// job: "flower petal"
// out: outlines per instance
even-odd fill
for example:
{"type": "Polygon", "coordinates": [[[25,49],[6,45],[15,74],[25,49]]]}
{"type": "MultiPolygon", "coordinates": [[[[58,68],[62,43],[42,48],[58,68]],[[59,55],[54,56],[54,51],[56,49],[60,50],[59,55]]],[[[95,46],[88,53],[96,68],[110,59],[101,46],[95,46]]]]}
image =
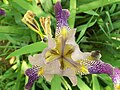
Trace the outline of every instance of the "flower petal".
{"type": "Polygon", "coordinates": [[[73,70],[69,68],[67,68],[67,69],[63,71],[63,76],[67,76],[70,80],[72,82],[73,86],[77,85],[77,78],[74,70],[73,70]]]}
{"type": "Polygon", "coordinates": [[[29,69],[27,69],[25,73],[28,77],[29,77],[28,82],[25,86],[25,88],[29,90],[32,86],[35,80],[37,80],[39,78],[38,73],[37,75],[38,70],[31,68],[29,69]]]}
{"type": "Polygon", "coordinates": [[[94,62],[88,69],[91,75],[92,74],[103,74],[101,73],[111,75],[113,74],[113,68],[110,64],[102,62],[101,60],[98,60],[94,62]]]}
{"type": "Polygon", "coordinates": [[[28,58],[30,63],[33,65],[41,66],[42,67],[45,63],[45,58],[41,55],[43,54],[36,54],[33,56],[29,56],[28,58]]]}
{"type": "Polygon", "coordinates": [[[70,45],[74,46],[74,51],[71,56],[74,61],[80,60],[81,59],[81,55],[82,53],[79,48],[79,47],[75,41],[75,35],[76,29],[71,29],[68,33],[68,40],[67,38],[66,44],[70,44],[70,45]]]}
{"type": "Polygon", "coordinates": [[[56,47],[56,43],[54,39],[49,35],[48,36],[48,48],[50,48],[51,49],[56,47]]]}
{"type": "Polygon", "coordinates": [[[114,68],[113,72],[113,76],[112,74],[111,77],[113,81],[115,90],[120,90],[120,69],[116,68],[114,68]]]}
{"type": "Polygon", "coordinates": [[[57,60],[53,60],[55,61],[48,62],[44,67],[44,72],[43,76],[45,77],[47,81],[51,81],[55,73],[56,74],[60,74],[61,72],[60,66],[60,62],[57,60]]]}
{"type": "Polygon", "coordinates": [[[70,14],[70,12],[66,9],[62,9],[61,3],[58,1],[55,5],[54,7],[55,11],[55,13],[57,21],[56,34],[56,35],[59,34],[62,27],[64,26],[68,27],[67,28],[68,31],[70,29],[67,22],[68,18],[70,14]]]}
{"type": "Polygon", "coordinates": [[[60,64],[59,60],[55,60],[50,62],[49,62],[46,64],[44,68],[45,74],[60,74],[61,73],[60,64]]]}
{"type": "Polygon", "coordinates": [[[55,76],[52,74],[45,74],[43,75],[47,82],[48,80],[50,83],[53,78],[55,76]]]}
{"type": "Polygon", "coordinates": [[[52,36],[51,31],[50,25],[51,26],[50,16],[47,17],[46,18],[44,17],[40,17],[40,19],[39,19],[42,27],[44,31],[44,32],[48,37],[48,35],[52,36]]]}
{"type": "Polygon", "coordinates": [[[62,14],[62,7],[60,2],[59,1],[55,4],[54,8],[57,21],[59,21],[60,18],[61,20],[62,14]]]}

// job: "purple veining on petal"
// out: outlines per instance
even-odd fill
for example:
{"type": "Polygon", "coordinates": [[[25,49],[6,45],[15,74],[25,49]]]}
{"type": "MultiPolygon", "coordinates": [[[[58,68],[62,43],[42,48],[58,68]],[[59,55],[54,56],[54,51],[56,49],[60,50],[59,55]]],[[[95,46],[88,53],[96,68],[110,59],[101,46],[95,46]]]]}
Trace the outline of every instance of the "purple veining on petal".
{"type": "Polygon", "coordinates": [[[68,25],[67,21],[70,14],[70,13],[67,9],[63,9],[62,12],[62,21],[61,25],[65,26],[69,26],[68,25]]]}
{"type": "Polygon", "coordinates": [[[3,16],[5,15],[5,11],[2,9],[0,9],[0,15],[3,16]]]}
{"type": "Polygon", "coordinates": [[[27,69],[25,73],[28,77],[29,77],[28,82],[25,86],[25,88],[29,90],[32,86],[35,80],[37,80],[39,77],[37,73],[39,71],[32,68],[29,69],[27,69]]]}
{"type": "Polygon", "coordinates": [[[59,2],[57,2],[54,7],[56,17],[57,23],[57,28],[55,28],[59,31],[63,26],[66,26],[68,30],[70,29],[67,22],[68,18],[70,15],[70,14],[69,10],[65,9],[62,9],[61,3],[59,2]]]}
{"type": "Polygon", "coordinates": [[[57,21],[60,21],[62,17],[62,7],[60,2],[57,2],[54,7],[56,17],[57,21]]]}
{"type": "Polygon", "coordinates": [[[113,71],[113,75],[111,75],[111,77],[113,81],[114,84],[120,84],[120,69],[116,68],[114,68],[113,71]]]}
{"type": "Polygon", "coordinates": [[[113,73],[113,68],[110,64],[102,62],[101,60],[98,60],[96,61],[92,64],[91,65],[88,69],[91,74],[102,74],[102,73],[110,75],[114,74],[113,73]]]}
{"type": "Polygon", "coordinates": [[[112,78],[112,81],[113,81],[114,85],[115,88],[117,88],[117,89],[114,90],[119,90],[120,89],[120,69],[112,67],[110,64],[101,61],[101,60],[94,61],[93,63],[90,64],[91,66],[88,69],[90,73],[90,74],[108,74],[112,78]],[[119,89],[118,88],[119,88],[119,89]]]}
{"type": "Polygon", "coordinates": [[[63,18],[66,22],[67,21],[69,16],[70,16],[70,13],[68,9],[62,9],[62,12],[63,18]]]}

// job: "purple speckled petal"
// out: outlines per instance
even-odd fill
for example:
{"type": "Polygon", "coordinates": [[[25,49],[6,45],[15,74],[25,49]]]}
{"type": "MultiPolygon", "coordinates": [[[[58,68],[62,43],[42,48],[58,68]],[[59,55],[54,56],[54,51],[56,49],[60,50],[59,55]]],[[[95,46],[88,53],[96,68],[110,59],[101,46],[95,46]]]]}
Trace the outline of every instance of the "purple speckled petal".
{"type": "Polygon", "coordinates": [[[62,16],[62,7],[60,2],[57,2],[54,7],[56,17],[57,21],[61,20],[62,16]]]}
{"type": "Polygon", "coordinates": [[[116,68],[115,67],[113,71],[113,75],[111,75],[111,77],[113,81],[113,83],[118,84],[120,84],[120,69],[116,68]]]}
{"type": "Polygon", "coordinates": [[[5,11],[2,9],[0,9],[0,16],[4,16],[5,15],[5,11]]]}
{"type": "Polygon", "coordinates": [[[62,18],[62,23],[60,23],[64,26],[68,26],[68,22],[67,21],[70,14],[69,10],[67,9],[63,9],[62,12],[62,16],[61,20],[62,18]]]}
{"type": "Polygon", "coordinates": [[[89,64],[91,65],[88,69],[91,75],[92,74],[108,74],[112,79],[114,86],[114,90],[120,90],[120,69],[112,67],[110,64],[100,61],[102,60],[99,60],[95,61],[89,64]]]}
{"type": "Polygon", "coordinates": [[[32,86],[35,80],[37,80],[39,77],[37,73],[38,71],[39,70],[32,68],[28,69],[27,69],[25,73],[28,77],[29,77],[28,82],[25,86],[26,89],[29,90],[32,86]]]}
{"type": "Polygon", "coordinates": [[[120,90],[120,69],[116,68],[114,68],[113,71],[113,75],[110,75],[110,76],[112,79],[114,86],[114,90],[120,90]]]}
{"type": "Polygon", "coordinates": [[[91,65],[88,69],[91,75],[92,74],[103,74],[101,73],[111,75],[113,74],[113,68],[110,64],[102,62],[101,60],[98,60],[93,63],[91,65]]]}
{"type": "Polygon", "coordinates": [[[65,26],[67,26],[65,27],[69,30],[70,29],[67,22],[68,18],[70,14],[69,10],[65,9],[62,9],[61,3],[59,1],[55,4],[54,8],[57,22],[56,33],[59,33],[62,27],[65,26]]]}

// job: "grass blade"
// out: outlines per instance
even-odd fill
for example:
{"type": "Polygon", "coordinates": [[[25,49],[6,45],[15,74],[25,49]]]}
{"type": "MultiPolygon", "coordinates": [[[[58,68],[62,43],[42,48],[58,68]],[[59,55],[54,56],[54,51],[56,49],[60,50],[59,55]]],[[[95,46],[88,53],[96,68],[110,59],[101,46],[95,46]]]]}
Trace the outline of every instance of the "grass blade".
{"type": "Polygon", "coordinates": [[[80,90],[92,90],[81,80],[82,79],[78,77],[77,79],[78,81],[77,85],[80,90]]]}
{"type": "Polygon", "coordinates": [[[78,13],[90,10],[101,7],[106,5],[111,4],[118,2],[120,2],[120,0],[97,0],[92,2],[91,2],[87,4],[84,4],[78,7],[77,9],[77,13],[78,13]]]}
{"type": "Polygon", "coordinates": [[[61,79],[59,75],[55,75],[51,82],[51,90],[61,90],[61,79]]]}
{"type": "Polygon", "coordinates": [[[69,19],[68,23],[69,21],[69,26],[72,28],[74,28],[75,21],[76,13],[76,0],[70,0],[70,15],[69,19]]]}
{"type": "Polygon", "coordinates": [[[20,6],[26,10],[30,10],[34,12],[36,15],[36,16],[40,17],[41,15],[45,15],[45,11],[44,13],[43,10],[40,8],[36,6],[33,6],[25,1],[26,0],[15,0],[15,4],[16,3],[20,6]]]}
{"type": "Polygon", "coordinates": [[[96,76],[96,75],[93,74],[92,76],[93,86],[93,90],[101,90],[100,87],[98,80],[96,76]]]}
{"type": "Polygon", "coordinates": [[[17,34],[24,35],[22,34],[27,35],[29,34],[27,30],[29,30],[27,28],[19,26],[15,25],[17,26],[0,26],[0,33],[13,34],[17,34]]]}

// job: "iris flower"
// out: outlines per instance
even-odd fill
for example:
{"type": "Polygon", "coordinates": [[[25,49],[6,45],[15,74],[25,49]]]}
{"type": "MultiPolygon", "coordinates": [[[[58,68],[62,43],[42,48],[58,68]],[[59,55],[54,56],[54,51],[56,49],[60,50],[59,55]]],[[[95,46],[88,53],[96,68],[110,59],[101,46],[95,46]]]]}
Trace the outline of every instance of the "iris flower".
{"type": "MultiPolygon", "coordinates": [[[[61,4],[60,2],[57,2],[54,7],[57,23],[55,35],[55,38],[52,37],[51,32],[50,23],[50,19],[49,17],[45,18],[41,17],[40,20],[42,28],[43,26],[44,31],[47,36],[48,40],[48,47],[44,49],[42,53],[31,56],[28,57],[29,61],[32,65],[32,68],[27,69],[25,73],[28,77],[29,77],[28,82],[25,87],[26,89],[30,89],[32,86],[35,80],[39,79],[38,78],[43,76],[47,81],[51,81],[51,80],[54,76],[56,74],[63,76],[65,76],[69,78],[73,85],[77,85],[77,81],[76,74],[82,74],[80,75],[87,74],[102,74],[102,73],[110,75],[113,81],[115,89],[118,90],[120,89],[120,70],[111,66],[111,65],[100,60],[101,56],[100,52],[99,51],[85,52],[81,52],[78,45],[76,44],[75,39],[75,35],[76,29],[71,29],[68,24],[67,21],[70,14],[70,12],[66,9],[62,9],[61,4]]],[[[38,33],[39,29],[39,26],[34,18],[33,19],[34,15],[33,13],[31,17],[31,12],[27,12],[29,13],[25,15],[23,19],[24,24],[25,23],[35,31],[38,33]]]]}
{"type": "MultiPolygon", "coordinates": [[[[78,73],[87,74],[89,73],[85,66],[81,64],[78,62],[76,61],[79,60],[81,58],[80,55],[82,53],[79,49],[79,46],[76,44],[75,39],[75,35],[76,29],[71,29],[68,25],[67,21],[70,14],[68,10],[66,9],[62,9],[61,4],[60,2],[57,2],[55,6],[54,5],[56,18],[57,20],[57,24],[55,38],[51,38],[53,37],[50,35],[48,35],[48,47],[46,49],[45,48],[41,54],[37,54],[33,56],[29,56],[29,60],[32,65],[32,68],[26,70],[25,74],[29,77],[28,83],[27,83],[25,87],[26,89],[30,89],[32,86],[34,81],[38,79],[40,76],[44,76],[44,78],[48,81],[49,81],[53,78],[54,74],[57,74],[62,76],[66,76],[70,79],[74,86],[75,85],[77,84],[77,80],[76,75],[78,73]]],[[[43,23],[42,25],[44,25],[43,23]]]]}

